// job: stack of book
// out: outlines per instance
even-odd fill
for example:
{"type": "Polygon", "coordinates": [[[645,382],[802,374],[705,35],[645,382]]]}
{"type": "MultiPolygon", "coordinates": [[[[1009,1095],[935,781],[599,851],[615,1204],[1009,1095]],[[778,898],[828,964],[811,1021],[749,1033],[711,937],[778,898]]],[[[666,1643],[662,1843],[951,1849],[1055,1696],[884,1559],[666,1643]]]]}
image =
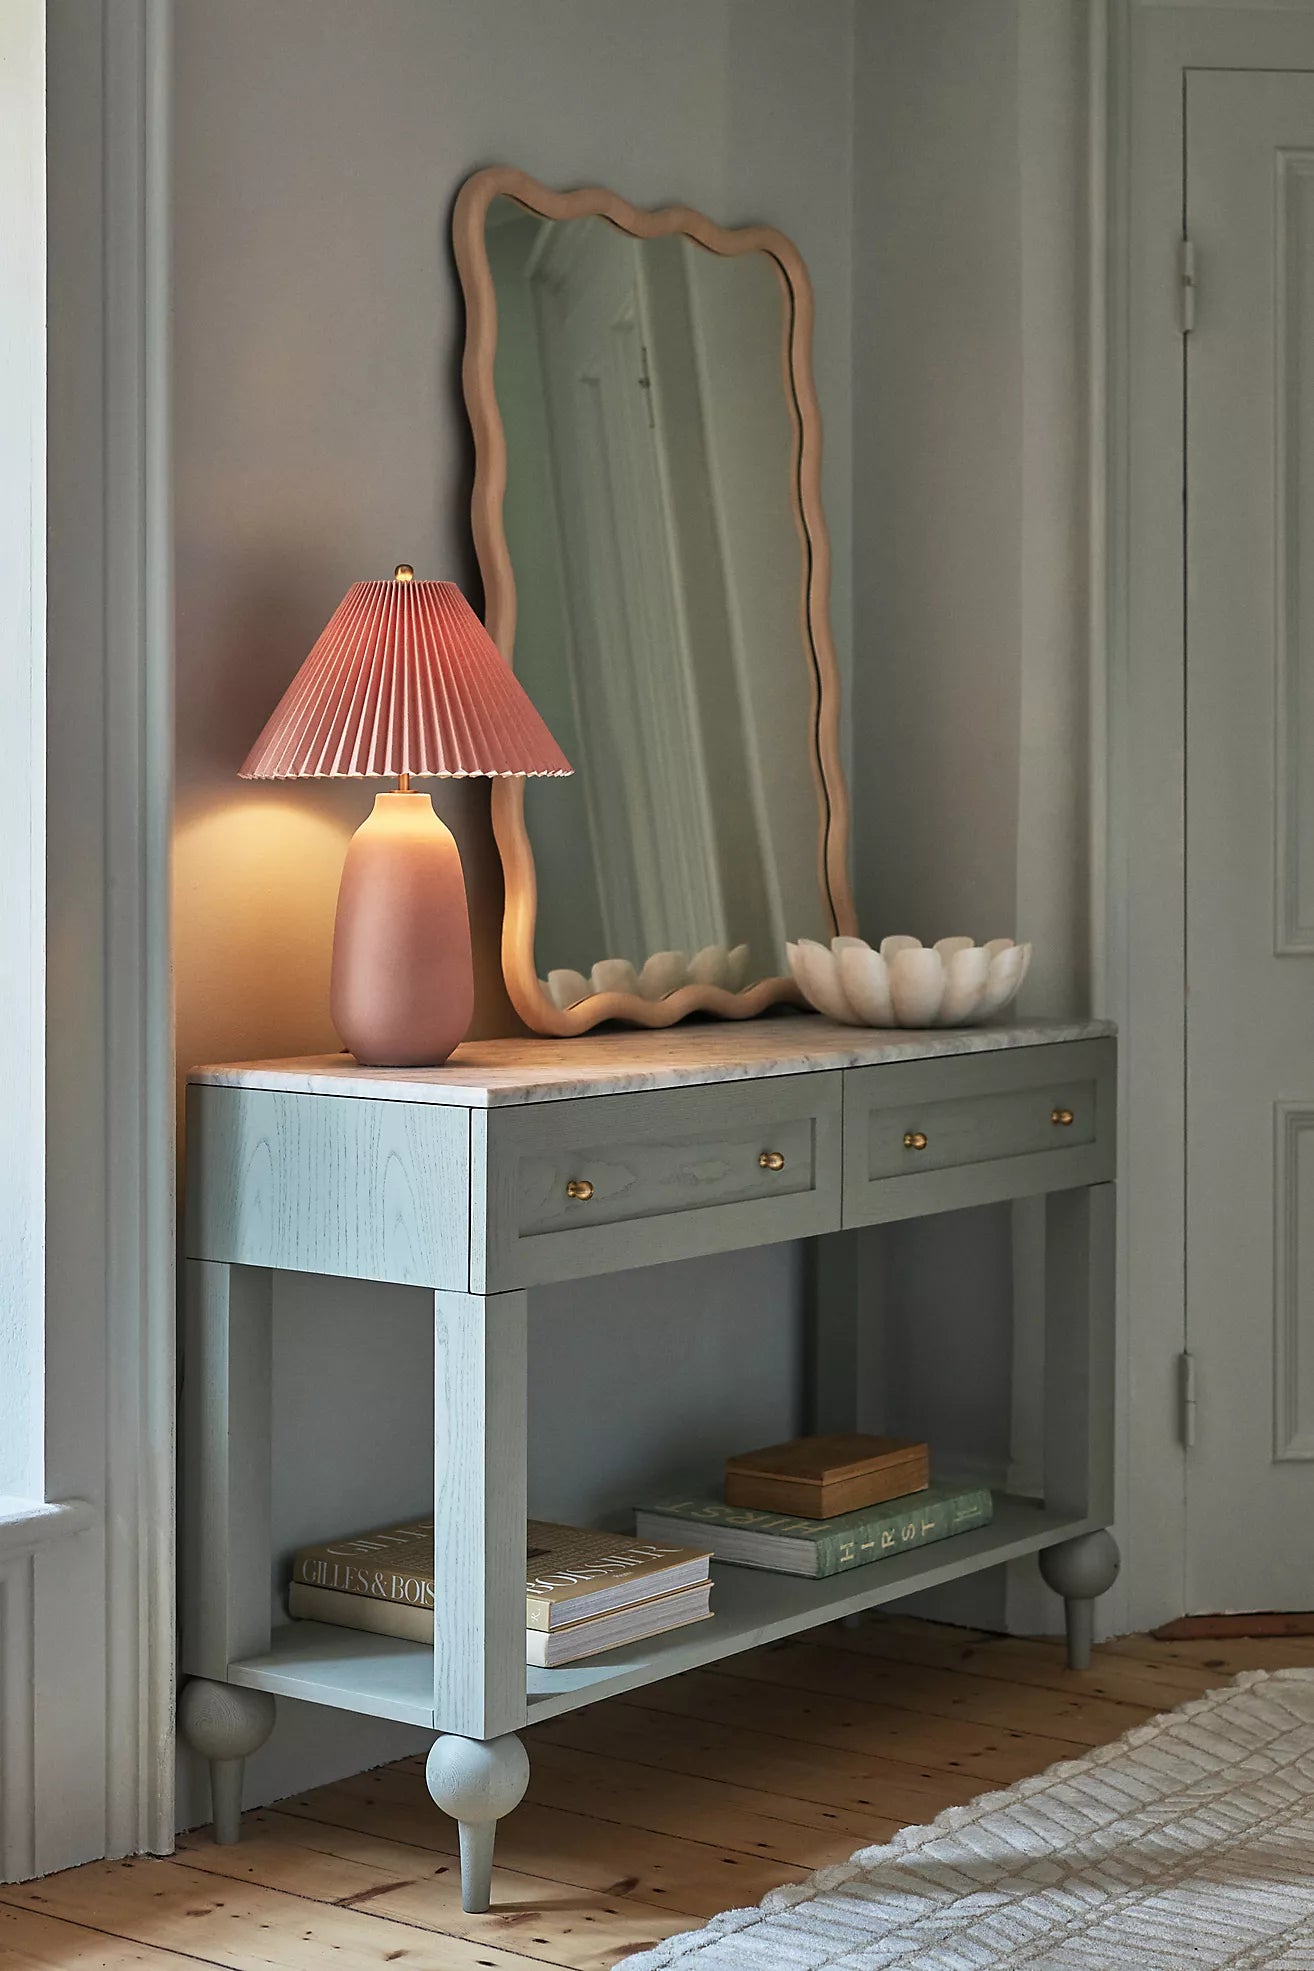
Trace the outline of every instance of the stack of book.
{"type": "MultiPolygon", "coordinates": [[[[695,1622],[710,1615],[710,1549],[707,1543],[656,1541],[531,1520],[527,1530],[526,1579],[526,1662],[537,1667],[553,1667],[695,1622]]],[[[432,1644],[435,1624],[434,1531],[432,1518],[300,1550],[294,1558],[288,1603],[290,1616],[432,1644]]]]}
{"type": "Polygon", "coordinates": [[[879,1437],[847,1435],[796,1439],[728,1460],[724,1498],[682,1496],[636,1510],[636,1535],[649,1541],[684,1540],[708,1545],[717,1560],[819,1578],[867,1564],[989,1524],[994,1511],[990,1489],[975,1484],[931,1485],[926,1445],[879,1437]]]}

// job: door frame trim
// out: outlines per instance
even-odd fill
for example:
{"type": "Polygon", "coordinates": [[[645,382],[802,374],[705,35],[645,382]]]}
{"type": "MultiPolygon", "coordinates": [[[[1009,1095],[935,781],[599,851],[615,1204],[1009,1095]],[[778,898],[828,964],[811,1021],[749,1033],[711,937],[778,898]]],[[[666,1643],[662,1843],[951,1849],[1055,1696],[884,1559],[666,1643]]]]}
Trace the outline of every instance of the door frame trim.
{"type": "Polygon", "coordinates": [[[169,1852],[173,1844],[175,1664],[176,1102],[171,934],[171,841],[173,794],[173,525],[171,475],[171,140],[172,0],[121,0],[106,8],[105,552],[106,556],[105,681],[106,891],[116,900],[105,919],[107,1302],[108,1369],[106,1503],[108,1750],[107,1853],[169,1852]]]}
{"type": "Polygon", "coordinates": [[[1214,0],[1110,0],[1108,78],[1108,413],[1106,429],[1106,656],[1092,665],[1092,732],[1095,743],[1092,868],[1104,871],[1095,940],[1097,1009],[1116,1019],[1121,1031],[1119,1458],[1126,1627],[1141,1629],[1186,1612],[1186,1463],[1177,1418],[1177,1359],[1186,1339],[1185,772],[1185,612],[1182,580],[1163,581],[1162,570],[1183,570],[1183,355],[1175,248],[1183,222],[1184,75],[1191,68],[1314,70],[1314,12],[1273,0],[1218,5],[1214,0]]]}

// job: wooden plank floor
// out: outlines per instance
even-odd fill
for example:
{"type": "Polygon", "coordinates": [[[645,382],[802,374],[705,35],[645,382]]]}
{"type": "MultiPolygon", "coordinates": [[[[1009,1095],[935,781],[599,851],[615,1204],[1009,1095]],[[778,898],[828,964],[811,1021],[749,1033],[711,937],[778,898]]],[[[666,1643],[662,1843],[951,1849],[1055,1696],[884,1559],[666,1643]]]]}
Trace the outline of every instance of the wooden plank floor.
{"type": "Polygon", "coordinates": [[[1173,1642],[1131,1637],[1100,1648],[1090,1673],[1068,1673],[1059,1645],[880,1617],[853,1631],[837,1627],[548,1722],[527,1733],[533,1775],[528,1798],[500,1829],[493,1911],[478,1918],[461,1913],[455,1829],[428,1801],[420,1761],[405,1761],[248,1815],[241,1845],[216,1849],[206,1831],[184,1837],[174,1857],[96,1864],[0,1892],[0,1963],[9,1971],[173,1971],[210,1964],[236,1971],[344,1971],[508,1971],[536,1964],[600,1971],[624,1955],[891,1835],[896,1829],[1092,1747],[1248,1668],[1314,1664],[1314,1638],[1173,1642]]]}

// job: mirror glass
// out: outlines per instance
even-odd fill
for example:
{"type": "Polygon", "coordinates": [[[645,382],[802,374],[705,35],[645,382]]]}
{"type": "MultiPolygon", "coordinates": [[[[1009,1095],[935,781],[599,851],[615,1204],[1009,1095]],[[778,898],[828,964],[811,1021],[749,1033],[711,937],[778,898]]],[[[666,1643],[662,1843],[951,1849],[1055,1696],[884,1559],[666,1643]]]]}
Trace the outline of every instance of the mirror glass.
{"type": "Polygon", "coordinates": [[[837,928],[822,861],[826,806],[817,748],[817,662],[807,627],[808,544],[798,500],[798,418],[790,383],[791,294],[778,262],[763,249],[723,256],[682,235],[636,239],[597,215],[548,220],[499,195],[490,204],[484,238],[496,296],[495,390],[508,453],[503,522],[517,591],[514,668],[576,770],[572,779],[526,784],[526,815],[537,878],[535,969],[554,1003],[564,1007],[597,990],[636,991],[655,999],[693,980],[739,989],[787,973],[786,939],[828,939],[837,928]]]}

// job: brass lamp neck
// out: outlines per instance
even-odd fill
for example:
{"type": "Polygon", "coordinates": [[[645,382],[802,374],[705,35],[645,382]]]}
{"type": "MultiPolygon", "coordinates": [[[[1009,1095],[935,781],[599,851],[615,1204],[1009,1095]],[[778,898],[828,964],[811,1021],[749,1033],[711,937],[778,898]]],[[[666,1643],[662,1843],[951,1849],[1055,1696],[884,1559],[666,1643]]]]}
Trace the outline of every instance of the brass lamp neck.
{"type": "Polygon", "coordinates": [[[408,771],[403,771],[398,774],[398,782],[397,791],[401,793],[408,793],[411,791],[410,786],[410,775],[408,771]]]}

